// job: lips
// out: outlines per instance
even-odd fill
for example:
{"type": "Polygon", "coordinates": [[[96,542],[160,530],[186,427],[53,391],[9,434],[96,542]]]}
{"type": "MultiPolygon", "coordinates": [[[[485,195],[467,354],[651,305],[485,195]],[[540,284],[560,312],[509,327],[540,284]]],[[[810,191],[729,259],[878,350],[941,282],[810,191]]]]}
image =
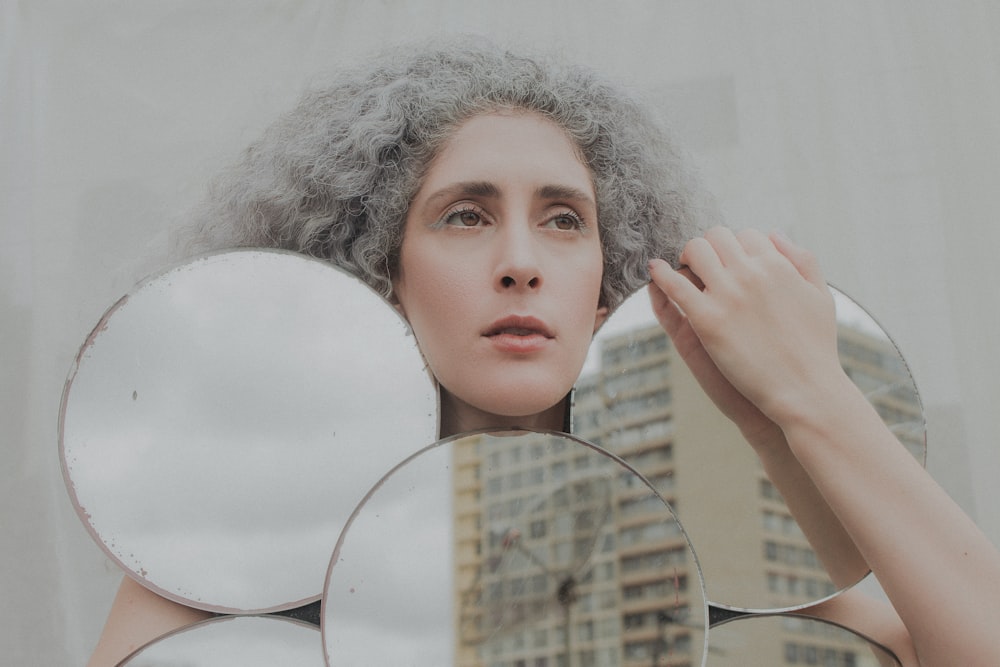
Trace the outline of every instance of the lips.
{"type": "Polygon", "coordinates": [[[482,335],[490,338],[503,335],[525,337],[540,336],[546,339],[554,338],[554,335],[542,321],[533,317],[510,316],[496,321],[485,330],[482,335]]]}
{"type": "Polygon", "coordinates": [[[490,325],[482,334],[498,352],[507,355],[524,356],[539,352],[547,347],[555,337],[553,333],[542,321],[532,317],[510,316],[499,320],[490,325]]]}

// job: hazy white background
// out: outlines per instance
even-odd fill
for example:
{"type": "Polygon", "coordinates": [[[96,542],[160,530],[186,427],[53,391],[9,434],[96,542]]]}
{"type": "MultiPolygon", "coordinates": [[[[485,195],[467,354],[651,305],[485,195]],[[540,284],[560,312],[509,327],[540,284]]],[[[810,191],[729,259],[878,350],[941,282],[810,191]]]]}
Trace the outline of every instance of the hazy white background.
{"type": "Polygon", "coordinates": [[[69,505],[56,458],[56,423],[62,385],[76,350],[105,309],[143,275],[163,265],[167,233],[201,192],[204,182],[280,112],[290,107],[312,76],[391,41],[465,30],[559,52],[624,80],[658,104],[694,155],[731,225],[781,229],[819,254],[829,280],[870,309],[895,339],[911,365],[927,411],[931,471],[1000,543],[998,419],[1000,356],[994,344],[1000,329],[1000,46],[1000,3],[933,0],[810,2],[791,0],[755,1],[516,2],[370,0],[95,2],[4,0],[0,5],[0,518],[2,563],[0,653],[13,664],[81,664],[98,634],[120,576],[86,534],[69,505]]]}

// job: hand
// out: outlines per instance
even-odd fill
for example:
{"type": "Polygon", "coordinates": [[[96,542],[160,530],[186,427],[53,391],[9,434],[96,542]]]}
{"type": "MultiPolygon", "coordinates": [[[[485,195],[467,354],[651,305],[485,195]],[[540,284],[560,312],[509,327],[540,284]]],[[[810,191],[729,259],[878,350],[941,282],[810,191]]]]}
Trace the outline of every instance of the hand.
{"type": "Polygon", "coordinates": [[[676,271],[660,259],[651,262],[652,298],[658,318],[707,393],[749,438],[766,431],[765,419],[780,425],[821,400],[820,393],[832,377],[843,378],[836,347],[836,324],[833,299],[813,255],[778,235],[766,236],[752,229],[735,234],[726,228],[715,228],[688,243],[679,259],[687,268],[676,271]],[[756,413],[740,401],[740,397],[756,409],[756,413]]]}
{"type": "MultiPolygon", "coordinates": [[[[768,443],[784,443],[780,429],[735,388],[719,370],[707,352],[685,316],[657,285],[654,281],[648,288],[652,308],[659,322],[670,337],[679,355],[688,367],[706,394],[728,419],[735,423],[749,444],[755,448],[768,443]]],[[[686,267],[678,272],[699,287],[701,282],[686,267]]]]}

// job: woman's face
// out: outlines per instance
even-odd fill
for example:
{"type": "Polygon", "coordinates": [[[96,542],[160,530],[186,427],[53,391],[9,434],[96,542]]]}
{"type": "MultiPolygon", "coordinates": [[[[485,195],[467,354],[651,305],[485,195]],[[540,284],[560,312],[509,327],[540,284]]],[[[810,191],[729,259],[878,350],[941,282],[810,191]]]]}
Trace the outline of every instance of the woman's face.
{"type": "MultiPolygon", "coordinates": [[[[408,212],[394,289],[402,312],[409,322],[430,367],[442,387],[443,410],[454,410],[463,429],[487,426],[533,425],[530,418],[556,406],[567,395],[582,367],[593,333],[607,314],[598,304],[603,268],[592,177],[571,140],[558,125],[536,113],[500,112],[475,116],[458,127],[431,164],[408,212]]],[[[457,417],[443,414],[443,421],[457,417]]]]}

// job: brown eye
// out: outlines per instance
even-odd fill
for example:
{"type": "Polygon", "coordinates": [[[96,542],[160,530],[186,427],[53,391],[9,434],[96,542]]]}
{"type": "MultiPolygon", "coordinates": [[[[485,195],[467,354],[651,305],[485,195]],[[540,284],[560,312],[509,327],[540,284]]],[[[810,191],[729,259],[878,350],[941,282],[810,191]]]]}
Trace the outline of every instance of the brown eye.
{"type": "Polygon", "coordinates": [[[444,223],[448,225],[463,227],[474,227],[483,224],[483,220],[481,216],[478,212],[471,210],[465,210],[463,211],[456,211],[450,214],[445,218],[444,223]]]}
{"type": "Polygon", "coordinates": [[[583,221],[575,215],[566,213],[558,215],[550,219],[546,224],[546,226],[562,231],[568,231],[579,230],[584,227],[583,221]]]}

